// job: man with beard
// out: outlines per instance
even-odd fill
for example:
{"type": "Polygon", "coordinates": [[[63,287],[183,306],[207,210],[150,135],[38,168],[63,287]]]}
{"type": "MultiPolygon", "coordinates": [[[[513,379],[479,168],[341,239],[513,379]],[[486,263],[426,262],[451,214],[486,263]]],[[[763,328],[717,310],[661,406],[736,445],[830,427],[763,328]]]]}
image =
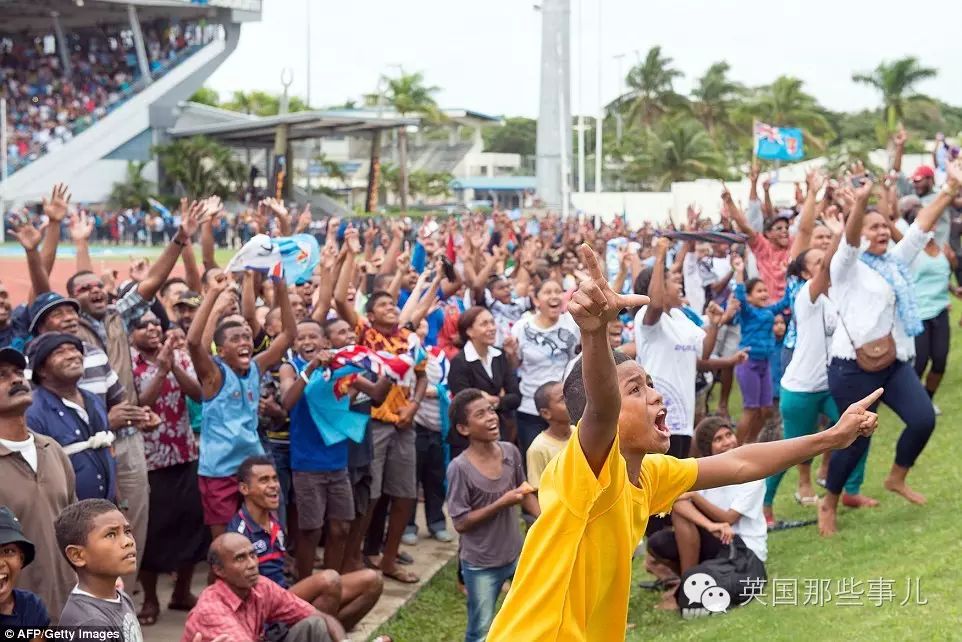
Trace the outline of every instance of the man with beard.
{"type": "Polygon", "coordinates": [[[75,580],[74,574],[58,549],[53,525],[58,513],[76,500],[74,470],[67,456],[53,438],[30,430],[25,416],[33,397],[24,374],[26,360],[23,354],[11,348],[2,348],[0,352],[0,505],[6,505],[19,519],[25,535],[35,546],[35,561],[21,571],[18,587],[38,594],[56,622],[75,580]]]}

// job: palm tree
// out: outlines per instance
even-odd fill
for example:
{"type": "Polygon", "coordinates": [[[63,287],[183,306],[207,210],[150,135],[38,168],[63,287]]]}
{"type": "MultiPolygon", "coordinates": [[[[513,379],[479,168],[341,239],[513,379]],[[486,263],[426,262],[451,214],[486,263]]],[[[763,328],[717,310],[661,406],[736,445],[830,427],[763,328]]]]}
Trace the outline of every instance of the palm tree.
{"type": "Polygon", "coordinates": [[[794,77],[780,76],[772,84],[757,89],[754,98],[747,106],[747,113],[742,113],[742,121],[747,125],[748,118],[754,117],[772,125],[783,126],[793,126],[802,128],[805,141],[820,150],[825,149],[827,139],[835,136],[826,115],[826,111],[820,106],[815,98],[803,90],[803,81],[794,77]]]}
{"type": "MultiPolygon", "coordinates": [[[[404,74],[403,70],[397,78],[383,77],[387,87],[385,97],[387,101],[401,117],[413,114],[418,114],[435,121],[440,120],[440,112],[433,95],[440,91],[438,87],[425,85],[423,73],[404,74]]],[[[402,127],[398,130],[398,151],[401,176],[400,203],[402,211],[407,211],[408,180],[407,171],[407,133],[406,128],[402,127]]]]}
{"type": "Polygon", "coordinates": [[[887,126],[890,131],[895,131],[897,121],[903,118],[907,103],[914,101],[923,101],[928,99],[913,91],[914,85],[926,79],[934,78],[937,74],[937,69],[922,66],[916,57],[909,56],[889,62],[881,62],[871,73],[857,73],[852,76],[853,81],[872,86],[882,94],[887,126]]]}
{"type": "Polygon", "coordinates": [[[129,161],[127,165],[125,181],[114,183],[108,198],[109,204],[116,208],[147,208],[149,199],[155,196],[155,187],[153,182],[146,179],[142,174],[143,170],[147,163],[143,161],[129,161]]]}
{"type": "Polygon", "coordinates": [[[725,159],[700,123],[688,117],[680,115],[662,121],[656,127],[641,134],[638,151],[626,168],[626,175],[630,181],[649,185],[658,190],[665,190],[674,182],[706,178],[727,178],[729,173],[725,159]]]}
{"type": "Polygon", "coordinates": [[[732,117],[732,113],[738,101],[745,93],[744,86],[727,78],[731,67],[726,61],[720,61],[711,65],[703,76],[699,78],[691,93],[692,99],[691,110],[696,119],[704,125],[710,135],[717,140],[718,133],[734,133],[735,127],[732,117]]]}
{"type": "Polygon", "coordinates": [[[203,86],[194,93],[189,99],[192,102],[203,104],[214,107],[218,107],[220,104],[220,98],[218,92],[215,90],[206,86],[203,86]]]}
{"type": "Polygon", "coordinates": [[[246,169],[243,164],[235,159],[230,149],[213,140],[198,136],[185,139],[178,139],[153,148],[160,164],[163,169],[166,182],[172,187],[178,185],[183,189],[188,198],[194,199],[215,195],[225,198],[236,191],[246,178],[246,169]]]}
{"type": "Polygon", "coordinates": [[[628,93],[615,101],[621,105],[627,104],[629,121],[639,120],[645,127],[651,127],[657,119],[684,104],[684,98],[676,93],[673,88],[673,81],[683,76],[682,72],[672,67],[673,59],[662,55],[660,46],[655,46],[649,50],[644,60],[630,69],[626,77],[626,83],[629,88],[628,93]]]}

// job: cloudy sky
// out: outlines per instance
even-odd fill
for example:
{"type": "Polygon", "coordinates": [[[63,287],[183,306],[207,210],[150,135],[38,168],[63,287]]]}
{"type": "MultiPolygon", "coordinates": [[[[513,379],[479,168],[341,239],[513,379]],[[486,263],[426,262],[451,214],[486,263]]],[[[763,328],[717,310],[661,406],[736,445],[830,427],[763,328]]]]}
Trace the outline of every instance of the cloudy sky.
{"type": "MultiPolygon", "coordinates": [[[[653,45],[660,45],[686,77],[677,86],[683,92],[713,61],[728,60],[734,79],[747,84],[764,84],[783,73],[803,78],[809,90],[828,108],[848,110],[875,106],[880,98],[869,88],[851,83],[852,71],[870,71],[879,61],[913,54],[939,70],[939,77],[918,87],[923,92],[955,104],[962,104],[962,67],[958,31],[962,18],[962,2],[911,3],[877,0],[872,2],[723,0],[572,0],[572,107],[577,110],[580,96],[585,113],[594,113],[599,105],[599,67],[602,98],[607,101],[619,92],[617,55],[622,53],[622,73],[653,45]],[[578,90],[578,68],[583,69],[583,91],[578,90]],[[599,1],[601,12],[601,53],[599,66],[599,1]]],[[[468,108],[491,114],[536,116],[538,106],[540,15],[533,7],[539,0],[403,0],[264,0],[263,21],[244,25],[238,50],[213,74],[208,84],[225,95],[234,89],[279,91],[281,69],[290,66],[294,75],[293,94],[306,95],[308,13],[310,9],[311,98],[314,105],[330,105],[374,91],[380,74],[397,74],[399,64],[406,71],[422,71],[429,83],[443,88],[437,99],[442,106],[468,108]]]]}

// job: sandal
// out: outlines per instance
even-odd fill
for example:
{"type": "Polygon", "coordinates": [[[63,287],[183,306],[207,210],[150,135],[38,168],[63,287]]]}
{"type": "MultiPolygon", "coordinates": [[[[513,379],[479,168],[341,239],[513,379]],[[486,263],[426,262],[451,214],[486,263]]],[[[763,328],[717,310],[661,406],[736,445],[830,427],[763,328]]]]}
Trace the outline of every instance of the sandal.
{"type": "Polygon", "coordinates": [[[393,579],[396,581],[407,584],[415,584],[420,582],[420,578],[416,575],[403,569],[398,568],[389,572],[382,569],[382,574],[386,577],[393,579]]]}
{"type": "Polygon", "coordinates": [[[414,561],[413,557],[403,551],[399,551],[396,557],[397,563],[403,565],[413,565],[414,561]]]}
{"type": "Polygon", "coordinates": [[[151,626],[155,624],[158,618],[160,611],[159,604],[153,603],[145,603],[137,615],[138,620],[141,626],[151,626]]]}
{"type": "Polygon", "coordinates": [[[794,494],[794,498],[796,502],[800,505],[805,506],[816,506],[818,502],[818,495],[804,496],[800,495],[800,493],[796,491],[794,494]]]}

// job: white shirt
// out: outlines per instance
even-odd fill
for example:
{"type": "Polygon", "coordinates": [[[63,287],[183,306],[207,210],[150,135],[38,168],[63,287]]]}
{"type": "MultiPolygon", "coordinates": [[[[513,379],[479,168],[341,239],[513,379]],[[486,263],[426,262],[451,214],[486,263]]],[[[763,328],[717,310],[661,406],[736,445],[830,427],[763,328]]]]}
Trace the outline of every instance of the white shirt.
{"type": "Polygon", "coordinates": [[[827,366],[829,359],[830,336],[837,331],[837,311],[833,302],[823,295],[819,295],[814,304],[811,300],[810,281],[801,286],[794,304],[797,333],[796,345],[792,358],[781,379],[782,388],[794,392],[818,392],[828,390],[827,366]]]}
{"type": "Polygon", "coordinates": [[[472,362],[476,361],[480,362],[489,378],[493,379],[493,372],[492,367],[493,359],[501,354],[501,350],[492,346],[488,348],[486,359],[482,359],[471,341],[468,341],[464,347],[464,354],[466,362],[472,362]]]}
{"type": "Polygon", "coordinates": [[[692,252],[688,252],[685,256],[683,262],[683,278],[685,295],[690,306],[701,315],[705,309],[705,291],[703,281],[699,273],[698,266],[698,255],[692,252]]]}
{"type": "Polygon", "coordinates": [[[28,438],[23,441],[13,441],[4,439],[0,439],[0,443],[9,450],[15,452],[19,452],[35,473],[37,470],[38,463],[37,452],[33,433],[28,433],[28,438]]]}
{"type": "MultiPolygon", "coordinates": [[[[832,259],[830,268],[832,283],[829,296],[838,306],[841,319],[838,332],[834,332],[831,347],[832,358],[855,359],[853,344],[858,347],[892,333],[896,344],[897,360],[908,361],[915,357],[914,338],[907,335],[895,308],[895,293],[882,276],[859,259],[861,249],[842,242],[832,259]]],[[[913,223],[903,238],[888,252],[909,266],[928,241],[929,234],[922,231],[917,224],[913,223]]]]}
{"type": "Polygon", "coordinates": [[[563,313],[555,324],[548,328],[540,328],[534,321],[535,315],[525,316],[512,327],[511,333],[519,342],[518,352],[522,362],[517,372],[520,379],[519,389],[523,399],[518,411],[532,415],[538,415],[533,398],[534,394],[540,386],[551,381],[562,382],[567,365],[576,358],[576,347],[580,342],[580,330],[569,313],[563,313]]]}
{"type": "Polygon", "coordinates": [[[757,480],[745,483],[706,489],[698,491],[705,499],[723,510],[734,510],[742,516],[732,526],[733,532],[741,537],[745,543],[763,563],[767,558],[767,527],[762,508],[765,491],[765,480],[757,480]]]}
{"type": "Polygon", "coordinates": [[[666,423],[672,435],[693,436],[695,405],[695,382],[697,371],[697,360],[702,354],[705,332],[691,321],[680,309],[674,309],[663,313],[656,324],[644,325],[644,316],[648,306],[643,306],[634,319],[634,328],[637,360],[653,379],[655,387],[663,397],[667,412],[666,423]]]}

